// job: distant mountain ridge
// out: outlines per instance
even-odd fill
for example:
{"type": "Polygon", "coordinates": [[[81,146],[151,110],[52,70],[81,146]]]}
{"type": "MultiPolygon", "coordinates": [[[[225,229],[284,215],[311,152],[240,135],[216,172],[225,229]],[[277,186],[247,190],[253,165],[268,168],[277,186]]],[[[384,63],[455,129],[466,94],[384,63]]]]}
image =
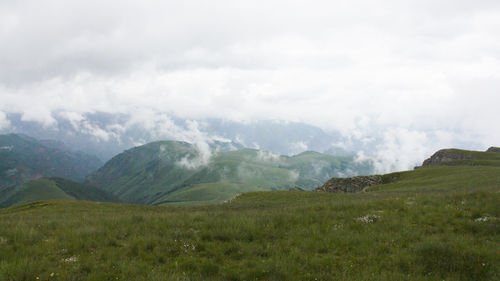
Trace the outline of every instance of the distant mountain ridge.
{"type": "Polygon", "coordinates": [[[27,134],[38,139],[54,139],[69,143],[88,154],[96,155],[103,161],[107,161],[117,154],[136,146],[159,140],[172,139],[193,142],[198,138],[213,145],[214,149],[219,146],[219,150],[228,151],[229,145],[239,149],[244,147],[260,149],[284,155],[293,155],[308,150],[312,150],[338,156],[345,156],[354,155],[363,145],[362,141],[353,140],[344,138],[339,132],[326,132],[318,127],[298,122],[287,122],[275,120],[265,120],[249,122],[239,122],[213,118],[196,120],[181,118],[172,115],[156,116],[146,120],[135,120],[134,114],[113,114],[98,112],[82,114],[81,119],[74,120],[62,113],[56,113],[52,116],[56,122],[50,128],[46,128],[35,122],[23,120],[22,115],[13,113],[8,115],[10,126],[2,133],[18,133],[27,134]]]}
{"type": "Polygon", "coordinates": [[[337,157],[310,151],[304,152],[294,156],[282,156],[269,152],[253,149],[243,149],[232,151],[201,151],[189,143],[174,141],[159,141],[130,149],[114,157],[86,180],[89,184],[100,187],[110,192],[125,202],[147,204],[179,203],[194,202],[220,202],[231,198],[243,192],[265,190],[276,190],[297,187],[310,190],[333,176],[365,174],[371,173],[372,169],[371,164],[367,162],[356,162],[353,157],[337,157]]]}
{"type": "Polygon", "coordinates": [[[55,141],[40,141],[25,135],[13,134],[0,135],[0,190],[23,183],[36,178],[57,176],[79,181],[84,180],[86,176],[100,167],[101,162],[98,158],[82,153],[72,152],[68,151],[62,143],[55,141]]]}

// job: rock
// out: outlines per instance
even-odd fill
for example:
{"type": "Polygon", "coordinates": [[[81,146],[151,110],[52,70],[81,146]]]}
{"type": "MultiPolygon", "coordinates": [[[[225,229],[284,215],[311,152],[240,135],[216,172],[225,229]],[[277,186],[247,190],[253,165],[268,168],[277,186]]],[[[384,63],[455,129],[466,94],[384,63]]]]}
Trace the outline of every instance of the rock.
{"type": "Polygon", "coordinates": [[[352,193],[356,193],[361,192],[364,188],[375,185],[383,183],[382,176],[378,175],[373,175],[371,176],[359,176],[348,178],[333,178],[329,180],[322,186],[317,188],[315,191],[336,192],[352,193]]]}
{"type": "Polygon", "coordinates": [[[491,147],[487,150],[485,151],[487,152],[495,152],[500,153],[500,147],[491,147]]]}
{"type": "Polygon", "coordinates": [[[450,149],[443,149],[438,151],[429,158],[424,161],[422,165],[422,166],[439,165],[451,165],[455,162],[459,160],[474,160],[471,155],[462,153],[458,153],[454,150],[450,149]]]}

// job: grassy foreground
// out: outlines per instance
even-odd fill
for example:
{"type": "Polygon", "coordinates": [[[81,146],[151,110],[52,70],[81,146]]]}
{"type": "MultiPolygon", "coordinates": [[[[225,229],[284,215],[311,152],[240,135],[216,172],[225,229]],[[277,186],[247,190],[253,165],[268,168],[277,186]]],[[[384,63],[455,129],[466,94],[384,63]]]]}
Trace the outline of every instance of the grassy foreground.
{"type": "Polygon", "coordinates": [[[424,167],[415,171],[393,174],[397,181],[386,186],[375,186],[370,192],[359,194],[339,194],[283,191],[247,193],[227,204],[200,206],[145,206],[60,200],[42,201],[0,210],[0,280],[71,280],[500,280],[500,167],[424,167]]]}

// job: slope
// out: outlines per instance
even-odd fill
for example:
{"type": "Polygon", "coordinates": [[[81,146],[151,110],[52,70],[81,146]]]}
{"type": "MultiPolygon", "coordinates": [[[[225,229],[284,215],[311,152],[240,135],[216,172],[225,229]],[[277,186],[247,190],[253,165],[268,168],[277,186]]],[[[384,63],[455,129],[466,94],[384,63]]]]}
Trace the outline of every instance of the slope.
{"type": "Polygon", "coordinates": [[[435,192],[450,188],[457,190],[468,189],[472,185],[489,186],[496,187],[500,182],[500,153],[493,152],[491,148],[485,152],[454,149],[443,149],[436,152],[429,158],[424,161],[422,166],[412,171],[397,172],[384,175],[377,175],[348,178],[333,178],[329,180],[322,186],[317,188],[316,191],[343,192],[380,191],[387,192],[396,190],[399,192],[413,192],[417,191],[435,192]]]}
{"type": "Polygon", "coordinates": [[[114,196],[98,188],[81,184],[67,179],[52,177],[54,178],[43,178],[31,181],[12,187],[7,188],[0,192],[0,208],[35,201],[53,199],[69,199],[95,201],[108,202],[118,202],[118,199],[114,196]]]}
{"type": "Polygon", "coordinates": [[[458,166],[468,165],[469,166],[500,166],[500,153],[496,152],[494,146],[485,152],[479,151],[473,151],[457,149],[443,149],[438,151],[429,158],[423,162],[423,166],[435,165],[458,166]]]}
{"type": "Polygon", "coordinates": [[[358,163],[351,157],[338,157],[312,152],[303,153],[292,157],[282,156],[268,152],[252,149],[244,149],[226,152],[215,152],[201,151],[187,143],[171,141],[161,141],[134,148],[118,155],[109,161],[99,170],[88,178],[89,183],[107,190],[126,202],[146,204],[160,204],[172,202],[220,202],[231,198],[243,192],[262,190],[275,190],[291,188],[295,186],[305,189],[311,189],[320,184],[329,178],[336,175],[369,173],[372,169],[368,163],[358,163]]]}
{"type": "Polygon", "coordinates": [[[64,150],[64,147],[60,148],[56,148],[56,142],[41,141],[22,135],[8,134],[10,135],[0,135],[0,190],[26,182],[32,179],[48,176],[54,176],[67,178],[78,181],[83,179],[90,173],[98,169],[101,163],[97,158],[80,153],[75,153],[64,150]],[[46,147],[47,143],[52,143],[46,147]]]}

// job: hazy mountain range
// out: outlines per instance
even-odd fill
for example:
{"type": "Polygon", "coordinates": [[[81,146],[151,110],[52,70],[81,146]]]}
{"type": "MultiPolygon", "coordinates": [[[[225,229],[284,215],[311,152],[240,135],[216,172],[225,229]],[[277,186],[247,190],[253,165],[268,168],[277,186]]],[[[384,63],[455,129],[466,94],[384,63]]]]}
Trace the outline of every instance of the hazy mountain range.
{"type": "Polygon", "coordinates": [[[46,176],[52,176],[61,177],[78,181],[83,181],[87,175],[99,168],[103,163],[97,157],[87,154],[79,152],[71,152],[67,146],[60,142],[48,140],[38,140],[25,135],[7,134],[9,135],[0,135],[0,190],[7,187],[23,183],[30,180],[46,176]]]}
{"type": "Polygon", "coordinates": [[[310,150],[339,156],[354,155],[363,145],[362,141],[357,141],[346,139],[338,132],[326,132],[320,128],[302,123],[279,121],[271,121],[238,122],[219,119],[205,119],[195,120],[179,118],[172,115],[158,116],[152,117],[150,121],[137,120],[134,114],[127,115],[102,113],[84,114],[80,115],[72,113],[61,112],[53,115],[55,122],[53,126],[42,126],[37,122],[23,120],[22,114],[8,114],[9,126],[0,132],[25,134],[40,139],[52,139],[61,141],[68,144],[68,150],[79,151],[98,156],[102,161],[106,161],[121,152],[135,146],[159,140],[176,140],[189,142],[194,144],[207,143],[215,149],[229,150],[246,147],[265,150],[284,155],[291,155],[310,150]]]}
{"type": "Polygon", "coordinates": [[[104,164],[94,156],[81,152],[75,152],[76,146],[53,140],[40,140],[24,135],[9,134],[0,136],[0,204],[6,205],[52,198],[66,198],[90,200],[108,200],[142,204],[191,203],[219,202],[230,199],[243,192],[297,188],[302,189],[313,189],[333,176],[348,176],[373,173],[373,164],[369,161],[360,161],[352,156],[336,156],[310,151],[303,152],[292,156],[280,155],[269,151],[247,148],[223,139],[207,141],[203,139],[192,144],[187,142],[175,141],[157,141],[129,149],[115,156],[104,164]],[[90,196],[83,195],[85,188],[100,196],[90,196]],[[46,177],[57,177],[66,179],[55,180],[46,177]]]}
{"type": "Polygon", "coordinates": [[[372,167],[369,162],[358,162],[352,157],[333,156],[310,151],[291,156],[284,156],[261,150],[251,149],[245,149],[223,152],[214,152],[200,151],[193,145],[188,143],[172,141],[159,141],[128,150],[116,156],[88,178],[88,183],[94,186],[98,186],[120,198],[124,202],[148,204],[157,204],[179,202],[218,202],[229,199],[243,192],[253,191],[286,189],[296,187],[304,189],[312,189],[334,176],[348,176],[371,173],[372,167]]]}
{"type": "MultiPolygon", "coordinates": [[[[226,201],[243,192],[291,189],[312,190],[333,177],[346,177],[372,174],[376,172],[373,161],[352,155],[332,155],[309,150],[294,154],[292,150],[297,142],[283,141],[283,147],[290,155],[283,155],[267,150],[245,147],[241,135],[251,139],[258,139],[261,145],[278,149],[280,145],[280,135],[289,136],[295,141],[307,136],[319,136],[302,139],[300,150],[315,147],[327,146],[326,140],[320,137],[328,135],[317,128],[298,123],[265,122],[248,124],[239,124],[213,120],[202,125],[212,131],[227,132],[220,135],[211,135],[200,130],[198,121],[187,122],[182,128],[171,122],[170,132],[177,133],[178,138],[193,141],[163,140],[135,146],[117,154],[104,163],[94,156],[82,151],[98,152],[108,150],[106,156],[126,145],[120,139],[126,135],[110,137],[106,139],[79,138],[74,131],[53,130],[52,133],[76,140],[77,144],[65,141],[45,139],[40,140],[21,134],[0,135],[0,205],[5,206],[36,200],[55,198],[77,199],[97,201],[112,201],[142,204],[194,204],[226,201]],[[230,140],[231,135],[238,141],[230,140]]],[[[439,163],[456,158],[467,165],[491,161],[480,157],[493,157],[497,162],[497,152],[459,153],[454,150],[444,150],[438,153],[439,163]]],[[[51,130],[40,128],[39,133],[51,134],[51,130]]],[[[147,128],[137,128],[136,133],[147,128]]],[[[261,147],[255,142],[253,147],[261,147]]],[[[25,125],[30,123],[20,122],[25,125]]]]}

